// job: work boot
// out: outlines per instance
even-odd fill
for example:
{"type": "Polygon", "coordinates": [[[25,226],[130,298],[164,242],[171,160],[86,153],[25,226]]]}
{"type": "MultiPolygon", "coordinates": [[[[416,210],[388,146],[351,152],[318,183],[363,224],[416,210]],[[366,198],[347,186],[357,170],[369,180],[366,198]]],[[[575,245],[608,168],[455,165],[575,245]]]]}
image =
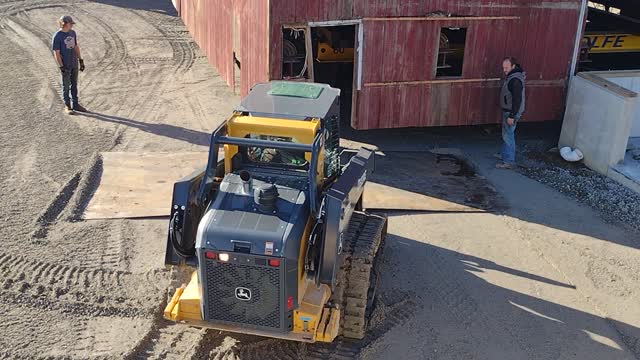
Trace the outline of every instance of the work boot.
{"type": "Polygon", "coordinates": [[[73,115],[74,113],[74,112],[70,106],[71,105],[65,105],[64,110],[65,113],[69,115],[73,115]]]}
{"type": "Polygon", "coordinates": [[[73,109],[74,110],[80,112],[87,112],[86,108],[85,108],[79,104],[74,104],[73,109]]]}
{"type": "Polygon", "coordinates": [[[502,169],[507,170],[512,169],[514,168],[514,164],[507,163],[503,162],[496,164],[496,168],[498,169],[502,169]]]}

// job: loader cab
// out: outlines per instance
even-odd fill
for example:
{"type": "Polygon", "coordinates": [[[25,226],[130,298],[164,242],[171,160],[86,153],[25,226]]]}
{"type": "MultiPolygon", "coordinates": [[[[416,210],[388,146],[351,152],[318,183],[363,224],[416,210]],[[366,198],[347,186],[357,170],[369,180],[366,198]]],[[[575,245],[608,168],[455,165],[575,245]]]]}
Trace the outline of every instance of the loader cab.
{"type": "MultiPolygon", "coordinates": [[[[277,145],[306,145],[311,146],[316,138],[323,131],[320,119],[309,119],[301,120],[284,119],[266,116],[254,116],[244,113],[236,112],[226,123],[226,136],[234,138],[246,139],[248,145],[231,145],[227,144],[223,145],[225,174],[239,171],[243,169],[259,170],[268,168],[277,169],[282,172],[300,173],[307,172],[311,169],[311,163],[314,153],[308,151],[292,149],[285,149],[277,145]],[[254,140],[266,144],[262,146],[258,143],[250,145],[254,140]]],[[[317,182],[321,183],[324,178],[324,142],[320,141],[318,151],[318,161],[315,167],[317,182]]]]}
{"type": "MultiPolygon", "coordinates": [[[[319,162],[322,166],[322,176],[326,179],[332,179],[336,177],[340,169],[339,144],[340,134],[339,130],[340,118],[340,90],[325,84],[281,81],[272,81],[255,85],[237,108],[237,112],[249,117],[268,118],[262,121],[267,127],[271,126],[281,129],[280,133],[283,138],[295,143],[312,144],[316,135],[321,134],[322,140],[321,144],[323,148],[319,154],[319,162]]],[[[311,159],[311,154],[306,154],[307,162],[311,159]]],[[[264,130],[257,133],[266,135],[264,130]]],[[[232,129],[238,126],[231,124],[232,129]]]]}

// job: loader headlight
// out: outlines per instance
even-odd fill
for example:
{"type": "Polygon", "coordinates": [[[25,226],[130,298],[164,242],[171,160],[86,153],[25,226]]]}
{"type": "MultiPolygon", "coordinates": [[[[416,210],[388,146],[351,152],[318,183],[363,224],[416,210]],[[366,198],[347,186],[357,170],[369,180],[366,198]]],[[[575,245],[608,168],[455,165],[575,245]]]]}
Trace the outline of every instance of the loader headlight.
{"type": "Polygon", "coordinates": [[[221,253],[218,255],[218,259],[221,261],[225,262],[229,261],[229,254],[225,253],[221,253]]]}

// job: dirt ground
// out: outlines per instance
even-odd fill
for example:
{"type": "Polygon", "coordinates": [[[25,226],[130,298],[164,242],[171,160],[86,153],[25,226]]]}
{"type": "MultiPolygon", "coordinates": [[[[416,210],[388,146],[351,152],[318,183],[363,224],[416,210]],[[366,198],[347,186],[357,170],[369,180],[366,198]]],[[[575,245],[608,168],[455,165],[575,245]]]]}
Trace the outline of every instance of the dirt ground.
{"type": "Polygon", "coordinates": [[[495,149],[496,137],[462,131],[345,133],[344,146],[373,145],[384,151],[417,151],[440,146],[460,147],[500,195],[504,205],[499,212],[457,213],[389,213],[389,234],[385,250],[386,258],[370,335],[359,343],[341,340],[329,345],[310,345],[196,329],[163,321],[161,314],[169,288],[176,285],[177,274],[163,266],[166,220],[76,221],[95,179],[96,153],[103,151],[194,151],[207,149],[208,133],[229,115],[238,100],[200,54],[168,1],[104,1],[0,0],[0,75],[2,91],[0,98],[0,197],[4,201],[0,211],[2,249],[0,253],[0,358],[106,359],[299,359],[303,358],[420,359],[640,359],[640,235],[620,224],[605,222],[598,213],[553,190],[515,172],[495,171],[490,155],[495,149]],[[64,115],[58,89],[58,71],[47,48],[57,17],[73,14],[88,70],[80,76],[81,101],[92,113],[73,116],[64,115]]]}

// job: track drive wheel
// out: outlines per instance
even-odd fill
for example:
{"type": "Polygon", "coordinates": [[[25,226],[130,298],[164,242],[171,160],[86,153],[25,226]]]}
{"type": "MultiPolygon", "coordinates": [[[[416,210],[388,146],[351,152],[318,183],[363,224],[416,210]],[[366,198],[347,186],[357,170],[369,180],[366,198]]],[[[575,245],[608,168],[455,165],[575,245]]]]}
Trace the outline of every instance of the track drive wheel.
{"type": "Polygon", "coordinates": [[[332,302],[342,308],[339,334],[347,338],[360,339],[364,338],[374,301],[378,280],[378,276],[382,262],[382,252],[387,229],[387,218],[362,212],[354,212],[343,241],[343,249],[341,255],[340,270],[337,275],[337,282],[332,295],[332,302]]]}

